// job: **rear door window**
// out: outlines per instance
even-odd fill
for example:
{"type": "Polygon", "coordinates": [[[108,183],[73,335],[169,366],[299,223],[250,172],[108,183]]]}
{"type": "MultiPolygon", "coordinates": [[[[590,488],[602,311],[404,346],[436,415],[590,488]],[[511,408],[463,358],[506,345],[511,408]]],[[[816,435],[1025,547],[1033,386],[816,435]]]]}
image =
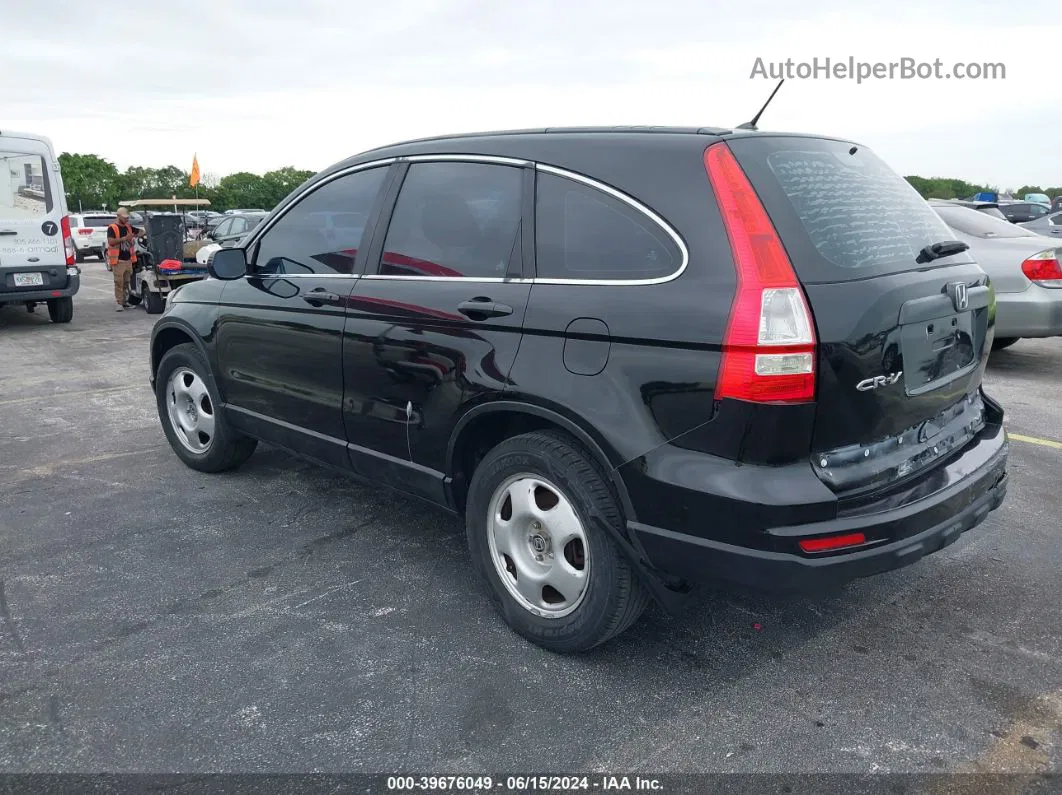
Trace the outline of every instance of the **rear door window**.
{"type": "Polygon", "coordinates": [[[465,162],[413,163],[404,179],[387,232],[379,273],[394,276],[469,278],[504,278],[516,249],[522,209],[522,169],[510,166],[465,162]]]}
{"type": "MultiPolygon", "coordinates": [[[[752,183],[780,235],[799,277],[806,282],[837,282],[908,271],[926,267],[916,261],[925,246],[955,237],[915,189],[867,148],[847,142],[793,136],[732,138],[727,142],[752,183]]],[[[936,261],[941,266],[972,259],[961,254],[936,261]]]]}
{"type": "Polygon", "coordinates": [[[44,156],[0,149],[0,218],[15,220],[31,220],[45,216],[53,210],[53,199],[50,181],[47,177],[47,166],[44,156]]]}

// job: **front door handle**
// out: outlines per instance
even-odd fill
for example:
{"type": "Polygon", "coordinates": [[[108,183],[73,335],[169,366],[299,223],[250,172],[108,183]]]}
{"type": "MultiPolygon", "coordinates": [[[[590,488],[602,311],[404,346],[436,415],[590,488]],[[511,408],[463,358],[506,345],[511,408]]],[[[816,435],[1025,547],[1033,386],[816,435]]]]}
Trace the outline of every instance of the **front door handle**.
{"type": "Polygon", "coordinates": [[[511,315],[514,311],[512,307],[504,304],[497,303],[488,298],[479,297],[459,303],[457,308],[459,312],[473,320],[484,320],[490,318],[511,315]]]}
{"type": "Polygon", "coordinates": [[[342,300],[340,295],[335,293],[322,290],[315,290],[302,296],[304,301],[316,306],[320,306],[326,303],[338,303],[342,300]]]}

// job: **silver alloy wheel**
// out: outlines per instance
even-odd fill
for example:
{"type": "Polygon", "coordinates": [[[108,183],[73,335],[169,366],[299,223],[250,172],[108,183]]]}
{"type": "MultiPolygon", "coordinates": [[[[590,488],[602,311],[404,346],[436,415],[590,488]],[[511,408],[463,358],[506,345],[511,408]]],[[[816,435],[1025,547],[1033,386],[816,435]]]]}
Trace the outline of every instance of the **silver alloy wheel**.
{"type": "Polygon", "coordinates": [[[205,383],[194,371],[186,367],[180,367],[171,374],[167,386],[166,399],[170,423],[177,437],[188,450],[197,454],[202,454],[208,451],[213,442],[215,433],[215,421],[214,408],[205,383]]]}
{"type": "Polygon", "coordinates": [[[545,479],[535,475],[521,474],[507,479],[495,491],[489,504],[488,527],[489,551],[499,577],[513,598],[530,613],[546,618],[561,618],[573,612],[584,598],[589,575],[589,551],[585,530],[573,506],[560,489],[545,479]]]}

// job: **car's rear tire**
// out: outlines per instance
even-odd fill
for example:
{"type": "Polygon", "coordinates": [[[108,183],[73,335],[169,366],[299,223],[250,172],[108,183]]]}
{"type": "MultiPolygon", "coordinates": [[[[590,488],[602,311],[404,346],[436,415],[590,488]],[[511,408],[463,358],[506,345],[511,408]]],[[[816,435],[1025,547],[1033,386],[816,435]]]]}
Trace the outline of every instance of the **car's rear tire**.
{"type": "Polygon", "coordinates": [[[221,410],[221,403],[213,377],[199,349],[191,342],[171,348],[162,358],[156,376],[156,396],[158,413],[166,436],[177,456],[190,468],[204,472],[219,472],[236,468],[246,461],[255,450],[258,441],[242,435],[229,427],[221,410]]]}
{"type": "Polygon", "coordinates": [[[83,263],[85,260],[85,253],[80,249],[75,249],[75,263],[83,263]]]}
{"type": "Polygon", "coordinates": [[[160,314],[164,311],[165,305],[165,300],[161,294],[151,291],[146,282],[142,285],[141,298],[147,314],[154,315],[160,314]]]}
{"type": "Polygon", "coordinates": [[[611,534],[625,530],[622,509],[598,464],[569,437],[561,432],[543,431],[520,435],[500,443],[483,458],[472,476],[466,507],[466,533],[474,565],[487,583],[495,605],[509,627],[538,646],[559,652],[577,652],[591,649],[624,631],[642,614],[649,600],[648,592],[611,534]]]}
{"type": "Polygon", "coordinates": [[[50,319],[53,323],[67,323],[71,322],[73,315],[73,302],[72,297],[65,297],[47,300],[47,306],[50,319]]]}
{"type": "Polygon", "coordinates": [[[1014,338],[995,338],[992,346],[992,350],[1001,350],[1010,347],[1021,339],[1016,337],[1014,338]]]}

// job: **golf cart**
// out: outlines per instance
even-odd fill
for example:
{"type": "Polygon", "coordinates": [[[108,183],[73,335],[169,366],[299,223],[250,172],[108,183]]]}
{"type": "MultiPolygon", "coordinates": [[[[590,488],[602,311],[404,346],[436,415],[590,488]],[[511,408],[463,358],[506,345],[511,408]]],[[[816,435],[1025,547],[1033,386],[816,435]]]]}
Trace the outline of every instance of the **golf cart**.
{"type": "Polygon", "coordinates": [[[137,241],[137,262],[131,279],[129,303],[133,305],[143,304],[148,314],[163,313],[168,293],[185,283],[203,279],[209,274],[206,266],[197,263],[195,257],[196,243],[187,240],[187,232],[182,207],[200,207],[210,205],[207,200],[181,199],[139,200],[124,202],[123,206],[140,213],[144,219],[145,237],[137,241]]]}

